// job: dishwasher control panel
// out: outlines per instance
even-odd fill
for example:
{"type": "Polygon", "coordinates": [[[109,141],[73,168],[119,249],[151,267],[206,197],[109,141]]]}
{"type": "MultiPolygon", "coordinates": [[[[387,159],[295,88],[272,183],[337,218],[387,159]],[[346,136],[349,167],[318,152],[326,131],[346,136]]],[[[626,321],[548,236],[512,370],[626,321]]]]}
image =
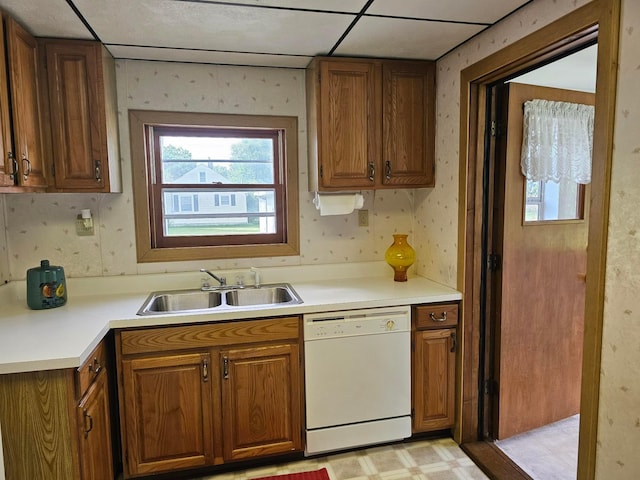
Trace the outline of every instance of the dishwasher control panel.
{"type": "Polygon", "coordinates": [[[319,314],[310,314],[304,315],[304,337],[306,341],[317,340],[329,338],[344,337],[410,331],[411,323],[410,306],[401,306],[334,312],[327,312],[319,314]]]}

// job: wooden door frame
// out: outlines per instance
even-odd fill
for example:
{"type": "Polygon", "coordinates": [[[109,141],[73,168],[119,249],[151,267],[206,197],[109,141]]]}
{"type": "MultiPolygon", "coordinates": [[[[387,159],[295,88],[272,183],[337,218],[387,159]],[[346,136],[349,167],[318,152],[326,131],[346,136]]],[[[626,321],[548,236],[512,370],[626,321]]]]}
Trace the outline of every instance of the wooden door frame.
{"type": "MultiPolygon", "coordinates": [[[[476,454],[469,448],[471,456],[485,456],[496,450],[487,447],[478,429],[479,422],[480,296],[480,272],[484,265],[480,247],[482,220],[482,175],[485,121],[485,98],[488,85],[499,80],[598,39],[598,62],[593,154],[592,186],[590,196],[585,321],[581,398],[581,410],[578,463],[578,480],[589,480],[595,478],[595,470],[604,297],[605,271],[615,108],[619,30],[621,0],[595,0],[463,70],[461,74],[460,127],[458,270],[457,286],[463,293],[462,326],[463,330],[461,366],[459,376],[458,421],[454,431],[455,439],[464,446],[477,444],[476,454]]],[[[487,465],[482,458],[474,458],[478,463],[487,465]]]]}

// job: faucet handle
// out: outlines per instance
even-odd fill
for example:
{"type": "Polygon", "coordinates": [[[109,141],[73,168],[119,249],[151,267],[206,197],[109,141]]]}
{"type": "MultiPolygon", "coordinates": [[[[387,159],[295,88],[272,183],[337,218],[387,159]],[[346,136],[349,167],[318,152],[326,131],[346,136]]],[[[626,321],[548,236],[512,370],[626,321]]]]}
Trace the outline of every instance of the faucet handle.
{"type": "Polygon", "coordinates": [[[260,271],[255,267],[251,267],[250,270],[253,273],[254,277],[254,284],[256,288],[259,288],[261,284],[260,271]]]}

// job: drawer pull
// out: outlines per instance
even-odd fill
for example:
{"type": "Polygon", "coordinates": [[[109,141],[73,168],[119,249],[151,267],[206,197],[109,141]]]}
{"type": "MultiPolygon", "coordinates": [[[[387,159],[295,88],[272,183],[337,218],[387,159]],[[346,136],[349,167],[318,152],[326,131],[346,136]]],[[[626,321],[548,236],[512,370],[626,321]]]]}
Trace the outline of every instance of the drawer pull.
{"type": "Polygon", "coordinates": [[[92,364],[89,365],[89,369],[93,374],[97,376],[102,369],[103,368],[99,361],[97,357],[95,357],[92,364]]]}
{"type": "Polygon", "coordinates": [[[369,168],[369,173],[368,177],[370,181],[374,181],[375,179],[375,165],[373,162],[369,162],[368,166],[369,168]]]}
{"type": "Polygon", "coordinates": [[[436,317],[434,313],[430,313],[429,315],[431,320],[434,322],[445,322],[447,319],[447,311],[443,312],[441,317],[436,317]]]}

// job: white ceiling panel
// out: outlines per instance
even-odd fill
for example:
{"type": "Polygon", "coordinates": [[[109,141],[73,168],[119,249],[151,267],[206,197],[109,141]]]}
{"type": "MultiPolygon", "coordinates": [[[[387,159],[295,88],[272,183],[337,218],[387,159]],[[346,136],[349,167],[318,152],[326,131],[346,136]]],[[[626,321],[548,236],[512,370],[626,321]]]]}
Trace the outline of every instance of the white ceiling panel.
{"type": "Polygon", "coordinates": [[[337,49],[335,53],[341,55],[357,56],[361,55],[378,57],[416,59],[433,59],[437,58],[465,40],[480,31],[485,27],[477,25],[461,24],[453,24],[415,20],[396,19],[373,17],[365,17],[360,20],[337,49]]]}
{"type": "Polygon", "coordinates": [[[313,57],[300,56],[245,54],[241,53],[194,50],[181,50],[162,48],[152,48],[121,46],[108,46],[109,50],[115,58],[127,59],[163,61],[231,65],[242,65],[299,68],[306,68],[313,57]]]}
{"type": "Polygon", "coordinates": [[[296,9],[317,10],[339,12],[353,12],[358,13],[364,6],[367,0],[230,0],[230,3],[265,6],[292,8],[296,9]]]}
{"type": "Polygon", "coordinates": [[[93,36],[70,7],[65,0],[30,1],[22,0],[0,0],[0,7],[7,12],[26,28],[31,33],[36,36],[87,39],[93,40],[93,36]]]}
{"type": "Polygon", "coordinates": [[[110,14],[105,16],[105,3],[92,0],[75,0],[78,6],[103,42],[107,44],[123,44],[140,46],[194,48],[254,53],[258,52],[309,55],[327,53],[353,19],[354,15],[266,9],[205,3],[179,2],[168,0],[113,0],[108,2],[110,14]]]}
{"type": "Polygon", "coordinates": [[[532,0],[407,0],[375,0],[365,14],[385,15],[393,16],[478,23],[493,23],[532,0]]]}

